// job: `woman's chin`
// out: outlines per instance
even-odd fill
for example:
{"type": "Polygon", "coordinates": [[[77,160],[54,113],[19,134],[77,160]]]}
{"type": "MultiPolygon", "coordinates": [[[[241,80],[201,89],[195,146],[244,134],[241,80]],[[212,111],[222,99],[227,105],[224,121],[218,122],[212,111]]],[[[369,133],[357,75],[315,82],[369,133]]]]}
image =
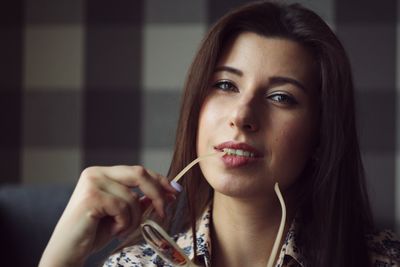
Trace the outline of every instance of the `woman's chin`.
{"type": "MultiPolygon", "coordinates": [[[[209,183],[214,190],[214,192],[227,196],[237,198],[248,198],[255,197],[263,195],[265,196],[267,190],[264,188],[267,186],[254,183],[248,180],[244,181],[241,179],[230,177],[222,177],[216,181],[209,181],[209,183]]],[[[271,185],[272,191],[273,189],[271,185]]]]}

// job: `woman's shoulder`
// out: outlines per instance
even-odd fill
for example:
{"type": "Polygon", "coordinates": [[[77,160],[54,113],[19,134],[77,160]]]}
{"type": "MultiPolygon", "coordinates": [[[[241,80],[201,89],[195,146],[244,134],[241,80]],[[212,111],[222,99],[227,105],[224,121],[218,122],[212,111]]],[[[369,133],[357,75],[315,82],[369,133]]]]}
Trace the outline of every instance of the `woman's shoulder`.
{"type": "Polygon", "coordinates": [[[121,251],[114,254],[109,257],[104,263],[103,267],[121,267],[125,266],[134,267],[140,267],[144,266],[155,267],[165,267],[170,266],[163,261],[154,251],[148,244],[144,243],[123,248],[121,251]]]}
{"type": "Polygon", "coordinates": [[[388,266],[400,266],[400,239],[393,231],[389,230],[384,230],[382,231],[377,231],[366,236],[368,249],[369,249],[371,259],[373,264],[372,266],[379,266],[383,267],[388,266]]]}

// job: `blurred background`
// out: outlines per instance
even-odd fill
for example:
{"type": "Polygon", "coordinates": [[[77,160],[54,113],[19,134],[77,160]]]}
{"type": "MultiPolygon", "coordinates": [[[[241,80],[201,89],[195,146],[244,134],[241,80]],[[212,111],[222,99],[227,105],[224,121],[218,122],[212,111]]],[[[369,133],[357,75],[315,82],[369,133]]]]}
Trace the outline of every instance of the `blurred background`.
{"type": "MultiPolygon", "coordinates": [[[[182,88],[187,69],[203,36],[212,23],[229,9],[247,1],[230,0],[169,0],[119,0],[115,1],[95,0],[80,1],[76,0],[15,0],[3,2],[0,12],[0,126],[0,188],[11,185],[26,186],[49,184],[74,185],[83,169],[89,165],[140,164],[161,173],[166,173],[171,157],[182,88]]],[[[394,229],[400,222],[400,164],[398,150],[400,146],[398,95],[400,84],[398,67],[400,60],[398,52],[400,33],[398,23],[399,6],[396,0],[373,1],[325,0],[304,0],[297,1],[319,13],[336,32],[346,48],[352,63],[356,88],[357,113],[360,139],[374,213],[379,226],[394,229]]]]}

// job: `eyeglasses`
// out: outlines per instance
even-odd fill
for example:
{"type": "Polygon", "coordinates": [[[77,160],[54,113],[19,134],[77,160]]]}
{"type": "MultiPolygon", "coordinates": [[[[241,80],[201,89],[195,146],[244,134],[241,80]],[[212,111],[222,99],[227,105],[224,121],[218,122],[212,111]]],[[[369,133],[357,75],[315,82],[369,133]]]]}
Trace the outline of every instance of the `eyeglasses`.
{"type": "MultiPolygon", "coordinates": [[[[147,243],[155,250],[162,259],[174,266],[189,267],[201,267],[191,261],[182,250],[164,230],[162,227],[152,220],[147,220],[141,224],[141,229],[142,235],[147,243]]],[[[272,267],[275,260],[282,237],[286,219],[286,209],[284,201],[277,182],[275,184],[274,189],[280,202],[282,210],[281,222],[278,231],[267,265],[267,267],[272,267]]],[[[177,182],[189,169],[202,160],[209,157],[219,155],[224,155],[226,152],[219,152],[199,157],[193,161],[187,166],[171,181],[171,185],[179,191],[183,190],[177,182]]]]}
{"type": "Polygon", "coordinates": [[[162,259],[174,266],[191,267],[198,267],[198,265],[194,264],[186,255],[183,251],[162,228],[162,227],[153,221],[147,219],[141,226],[142,235],[146,241],[158,254],[162,259]]]}
{"type": "MultiPolygon", "coordinates": [[[[155,222],[151,220],[147,220],[141,224],[141,229],[142,235],[147,243],[155,250],[162,259],[174,266],[191,267],[196,267],[198,266],[189,259],[183,251],[164,230],[162,227],[155,222]]],[[[182,187],[177,183],[181,177],[197,163],[206,158],[219,155],[224,155],[226,152],[218,152],[210,154],[199,157],[194,160],[183,169],[170,183],[177,191],[182,191],[182,187]]]]}

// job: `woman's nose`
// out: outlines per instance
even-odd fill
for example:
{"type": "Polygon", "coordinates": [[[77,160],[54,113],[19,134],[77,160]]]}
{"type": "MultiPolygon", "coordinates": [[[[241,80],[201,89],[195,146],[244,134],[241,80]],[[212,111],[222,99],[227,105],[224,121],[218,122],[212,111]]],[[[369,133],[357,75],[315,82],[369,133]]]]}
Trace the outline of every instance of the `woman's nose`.
{"type": "Polygon", "coordinates": [[[237,128],[243,131],[249,132],[253,132],[258,131],[260,127],[257,115],[256,109],[256,105],[253,103],[249,101],[249,102],[238,105],[234,110],[233,109],[230,117],[229,126],[232,128],[237,128]]]}

